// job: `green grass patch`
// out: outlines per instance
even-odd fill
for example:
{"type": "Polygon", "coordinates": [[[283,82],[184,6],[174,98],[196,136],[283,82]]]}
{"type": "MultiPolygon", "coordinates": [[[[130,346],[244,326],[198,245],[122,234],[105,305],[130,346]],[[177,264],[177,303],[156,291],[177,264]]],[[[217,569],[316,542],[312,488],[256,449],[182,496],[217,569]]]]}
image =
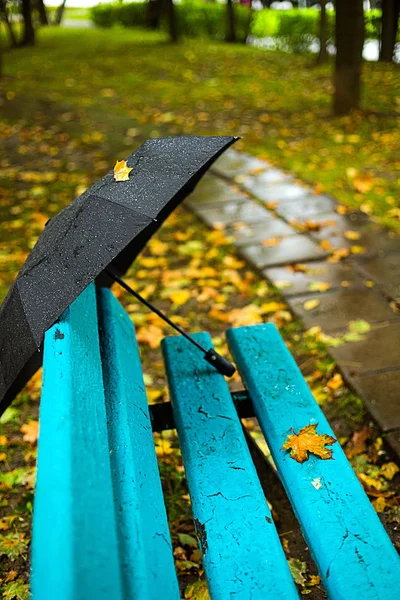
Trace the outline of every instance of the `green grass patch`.
{"type": "Polygon", "coordinates": [[[398,66],[370,63],[364,65],[362,111],[337,119],[331,115],[332,64],[316,68],[308,58],[235,45],[202,41],[187,41],[175,47],[168,45],[163,33],[117,28],[108,30],[41,29],[37,48],[6,53],[5,62],[6,78],[3,83],[3,106],[24,104],[27,93],[38,105],[73,105],[93,116],[104,115],[98,127],[108,140],[118,135],[122,147],[127,130],[138,125],[143,135],[216,134],[233,134],[242,136],[239,148],[268,159],[353,208],[361,206],[391,227],[400,230],[398,188],[400,173],[399,149],[400,73],[398,66]],[[360,191],[356,177],[368,178],[368,190],[360,191]],[[118,119],[118,128],[111,127],[118,119]]]}

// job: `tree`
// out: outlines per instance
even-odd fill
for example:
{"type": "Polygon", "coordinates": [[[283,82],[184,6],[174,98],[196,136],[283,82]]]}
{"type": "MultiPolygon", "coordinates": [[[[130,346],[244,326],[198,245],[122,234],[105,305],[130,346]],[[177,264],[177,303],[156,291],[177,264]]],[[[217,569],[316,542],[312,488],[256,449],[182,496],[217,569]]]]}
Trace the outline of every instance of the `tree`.
{"type": "Polygon", "coordinates": [[[173,0],[164,0],[165,11],[166,15],[167,22],[169,33],[171,43],[177,43],[178,39],[178,31],[175,10],[173,0]]]}
{"type": "Polygon", "coordinates": [[[55,23],[56,25],[60,25],[62,20],[66,3],[66,0],[63,0],[63,1],[59,7],[57,9],[55,19],[55,23]]]}
{"type": "Polygon", "coordinates": [[[12,48],[13,47],[17,46],[17,40],[11,23],[8,17],[8,13],[6,4],[5,0],[0,0],[0,16],[3,20],[6,26],[10,40],[10,44],[12,48]]]}
{"type": "Polygon", "coordinates": [[[22,0],[21,5],[21,10],[24,24],[23,29],[23,36],[20,45],[25,46],[30,46],[34,45],[35,41],[35,33],[33,25],[32,16],[32,7],[31,0],[22,0]]]}
{"type": "Polygon", "coordinates": [[[382,7],[382,18],[381,41],[380,55],[379,60],[383,62],[392,62],[394,56],[400,13],[400,0],[383,0],[382,7]]]}
{"type": "Polygon", "coordinates": [[[334,80],[335,93],[333,106],[335,115],[344,114],[359,107],[361,88],[361,77],[362,55],[364,40],[364,25],[363,0],[336,0],[336,62],[334,80]]]}
{"type": "Polygon", "coordinates": [[[149,0],[147,4],[147,18],[148,26],[152,29],[158,29],[160,24],[161,12],[161,0],[149,0]]]}
{"type": "Polygon", "coordinates": [[[232,0],[227,0],[227,20],[226,41],[233,43],[237,41],[236,28],[234,9],[233,2],[232,0]]]}
{"type": "Polygon", "coordinates": [[[327,47],[327,19],[326,6],[327,0],[320,0],[320,23],[319,34],[320,48],[319,53],[317,59],[317,63],[321,64],[326,62],[328,58],[327,47]]]}
{"type": "Polygon", "coordinates": [[[35,5],[39,15],[40,25],[44,26],[48,25],[48,20],[45,6],[44,5],[44,1],[42,0],[35,0],[35,5]]]}

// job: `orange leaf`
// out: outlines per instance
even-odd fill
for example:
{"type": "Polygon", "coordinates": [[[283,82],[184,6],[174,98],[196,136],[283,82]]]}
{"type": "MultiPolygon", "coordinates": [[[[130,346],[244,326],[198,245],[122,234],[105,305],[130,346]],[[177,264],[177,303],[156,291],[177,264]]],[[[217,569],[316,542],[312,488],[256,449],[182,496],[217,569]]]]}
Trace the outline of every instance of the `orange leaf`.
{"type": "Polygon", "coordinates": [[[328,448],[325,448],[325,446],[334,444],[337,440],[331,436],[324,434],[319,435],[316,431],[318,424],[310,424],[301,429],[298,434],[294,433],[288,436],[287,440],[282,447],[282,450],[290,450],[290,457],[300,463],[302,463],[309,459],[309,452],[319,457],[324,460],[332,459],[332,450],[328,448]]]}
{"type": "Polygon", "coordinates": [[[277,245],[280,243],[281,239],[280,237],[271,237],[271,238],[264,240],[261,243],[262,246],[268,247],[272,247],[277,245]]]}
{"type": "Polygon", "coordinates": [[[34,420],[30,420],[27,424],[22,425],[20,429],[21,432],[24,433],[23,440],[29,442],[34,443],[36,442],[38,438],[39,428],[39,422],[34,420]]]}
{"type": "Polygon", "coordinates": [[[129,178],[129,174],[132,170],[133,169],[128,167],[126,161],[124,160],[119,161],[117,160],[115,165],[114,168],[114,177],[115,181],[121,182],[122,181],[127,181],[129,178]]]}

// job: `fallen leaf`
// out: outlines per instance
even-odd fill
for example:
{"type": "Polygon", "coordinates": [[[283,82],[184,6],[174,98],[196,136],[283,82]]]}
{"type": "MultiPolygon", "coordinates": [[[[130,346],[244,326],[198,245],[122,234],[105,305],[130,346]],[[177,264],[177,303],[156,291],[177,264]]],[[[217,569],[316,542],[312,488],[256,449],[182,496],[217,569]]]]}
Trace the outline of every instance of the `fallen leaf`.
{"type": "Polygon", "coordinates": [[[382,490],[383,486],[383,484],[380,480],[367,475],[363,473],[358,473],[357,475],[361,482],[367,489],[368,492],[368,488],[372,488],[378,491],[382,490]]]}
{"type": "Polygon", "coordinates": [[[325,250],[329,252],[333,250],[333,247],[329,240],[322,240],[320,243],[320,247],[325,250]]]}
{"type": "Polygon", "coordinates": [[[371,325],[366,321],[361,319],[353,321],[350,321],[348,328],[350,332],[362,334],[369,332],[371,328],[371,325]]]}
{"type": "Polygon", "coordinates": [[[346,446],[345,453],[348,459],[350,459],[358,455],[363,454],[366,450],[366,442],[371,434],[371,428],[365,427],[360,430],[354,433],[351,439],[346,446]]]}
{"type": "Polygon", "coordinates": [[[359,173],[354,177],[353,181],[353,185],[356,190],[360,193],[364,194],[370,191],[374,185],[376,181],[372,176],[366,173],[359,173]]]}
{"type": "Polygon", "coordinates": [[[266,314],[273,313],[279,310],[284,309],[286,308],[286,304],[273,301],[261,305],[261,309],[262,313],[266,314]]]}
{"type": "Polygon", "coordinates": [[[311,282],[308,286],[307,290],[312,291],[323,292],[327,291],[331,287],[329,283],[325,282],[311,282]]]}
{"type": "Polygon", "coordinates": [[[185,596],[184,594],[185,599],[196,600],[210,600],[210,596],[208,590],[207,583],[204,581],[198,581],[194,583],[187,586],[185,590],[185,596]]]}
{"type": "Polygon", "coordinates": [[[290,271],[294,273],[299,272],[306,272],[310,269],[304,264],[298,263],[294,264],[292,264],[287,266],[286,268],[290,271]]]}
{"type": "Polygon", "coordinates": [[[344,236],[346,239],[354,241],[360,239],[361,235],[359,232],[348,230],[349,231],[345,231],[344,236]]]}
{"type": "Polygon", "coordinates": [[[349,210],[348,207],[339,204],[339,205],[336,206],[336,209],[335,209],[338,214],[343,215],[347,214],[349,210]]]}
{"type": "Polygon", "coordinates": [[[342,260],[350,255],[350,249],[348,248],[342,248],[335,250],[332,254],[327,260],[329,262],[338,262],[342,260]]]}
{"type": "Polygon", "coordinates": [[[351,247],[351,250],[352,254],[363,254],[366,252],[366,248],[362,246],[355,245],[351,247]]]}
{"type": "Polygon", "coordinates": [[[296,584],[303,586],[305,585],[306,580],[304,576],[307,570],[307,566],[305,562],[300,561],[299,559],[293,558],[289,558],[288,561],[289,567],[293,578],[296,584]]]}
{"type": "Polygon", "coordinates": [[[129,180],[129,174],[132,170],[133,169],[128,167],[126,161],[124,160],[119,161],[117,160],[115,165],[114,168],[114,177],[115,181],[120,182],[129,180]]]}
{"type": "Polygon", "coordinates": [[[294,433],[289,435],[281,450],[290,450],[290,457],[300,463],[302,463],[309,459],[309,452],[319,457],[324,460],[332,459],[332,450],[324,447],[327,445],[333,445],[337,440],[331,436],[326,434],[318,434],[316,431],[318,424],[310,424],[301,429],[298,434],[294,433]]]}
{"type": "Polygon", "coordinates": [[[388,462],[390,463],[386,463],[380,468],[379,475],[382,475],[385,479],[390,480],[392,480],[394,476],[398,473],[400,469],[399,468],[394,462],[388,462]]]}
{"type": "Polygon", "coordinates": [[[341,387],[343,386],[343,379],[340,373],[336,373],[327,383],[327,384],[328,389],[335,391],[341,387]]]}
{"type": "Polygon", "coordinates": [[[303,304],[304,309],[307,311],[313,310],[314,309],[319,306],[320,302],[319,300],[315,299],[310,299],[303,304]]]}
{"type": "Polygon", "coordinates": [[[184,305],[190,299],[191,295],[191,293],[187,290],[178,290],[180,291],[173,292],[169,294],[169,298],[170,298],[173,304],[173,305],[178,307],[184,305]]]}
{"type": "Polygon", "coordinates": [[[31,443],[35,443],[36,442],[38,438],[39,428],[39,422],[34,420],[30,420],[27,424],[22,425],[20,429],[21,432],[24,433],[23,440],[31,443]]]}
{"type": "Polygon", "coordinates": [[[163,331],[160,327],[153,325],[149,325],[145,327],[141,327],[137,330],[136,335],[137,341],[149,345],[150,348],[154,349],[158,347],[160,343],[164,336],[163,331]]]}
{"type": "Polygon", "coordinates": [[[380,513],[384,512],[384,511],[386,507],[386,501],[384,497],[379,497],[372,502],[372,503],[376,511],[376,512],[380,513]]]}
{"type": "Polygon", "coordinates": [[[272,237],[261,242],[261,245],[265,247],[272,247],[278,245],[281,241],[282,238],[275,236],[277,237],[272,237]]]}

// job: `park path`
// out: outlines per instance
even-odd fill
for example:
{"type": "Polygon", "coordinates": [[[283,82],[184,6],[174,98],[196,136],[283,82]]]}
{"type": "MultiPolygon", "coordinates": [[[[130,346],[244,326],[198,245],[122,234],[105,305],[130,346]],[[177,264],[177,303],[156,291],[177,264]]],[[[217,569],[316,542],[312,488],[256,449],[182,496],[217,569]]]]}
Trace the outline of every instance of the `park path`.
{"type": "Polygon", "coordinates": [[[325,334],[338,338],[349,332],[349,322],[363,320],[370,324],[370,330],[359,336],[349,335],[359,341],[348,341],[329,349],[346,381],[363,400],[393,449],[400,454],[400,237],[374,222],[361,212],[343,214],[343,208],[331,197],[315,193],[289,175],[256,158],[230,149],[215,164],[186,203],[208,226],[225,230],[242,256],[267,279],[278,287],[292,311],[302,319],[306,328],[319,326],[325,334]]]}

